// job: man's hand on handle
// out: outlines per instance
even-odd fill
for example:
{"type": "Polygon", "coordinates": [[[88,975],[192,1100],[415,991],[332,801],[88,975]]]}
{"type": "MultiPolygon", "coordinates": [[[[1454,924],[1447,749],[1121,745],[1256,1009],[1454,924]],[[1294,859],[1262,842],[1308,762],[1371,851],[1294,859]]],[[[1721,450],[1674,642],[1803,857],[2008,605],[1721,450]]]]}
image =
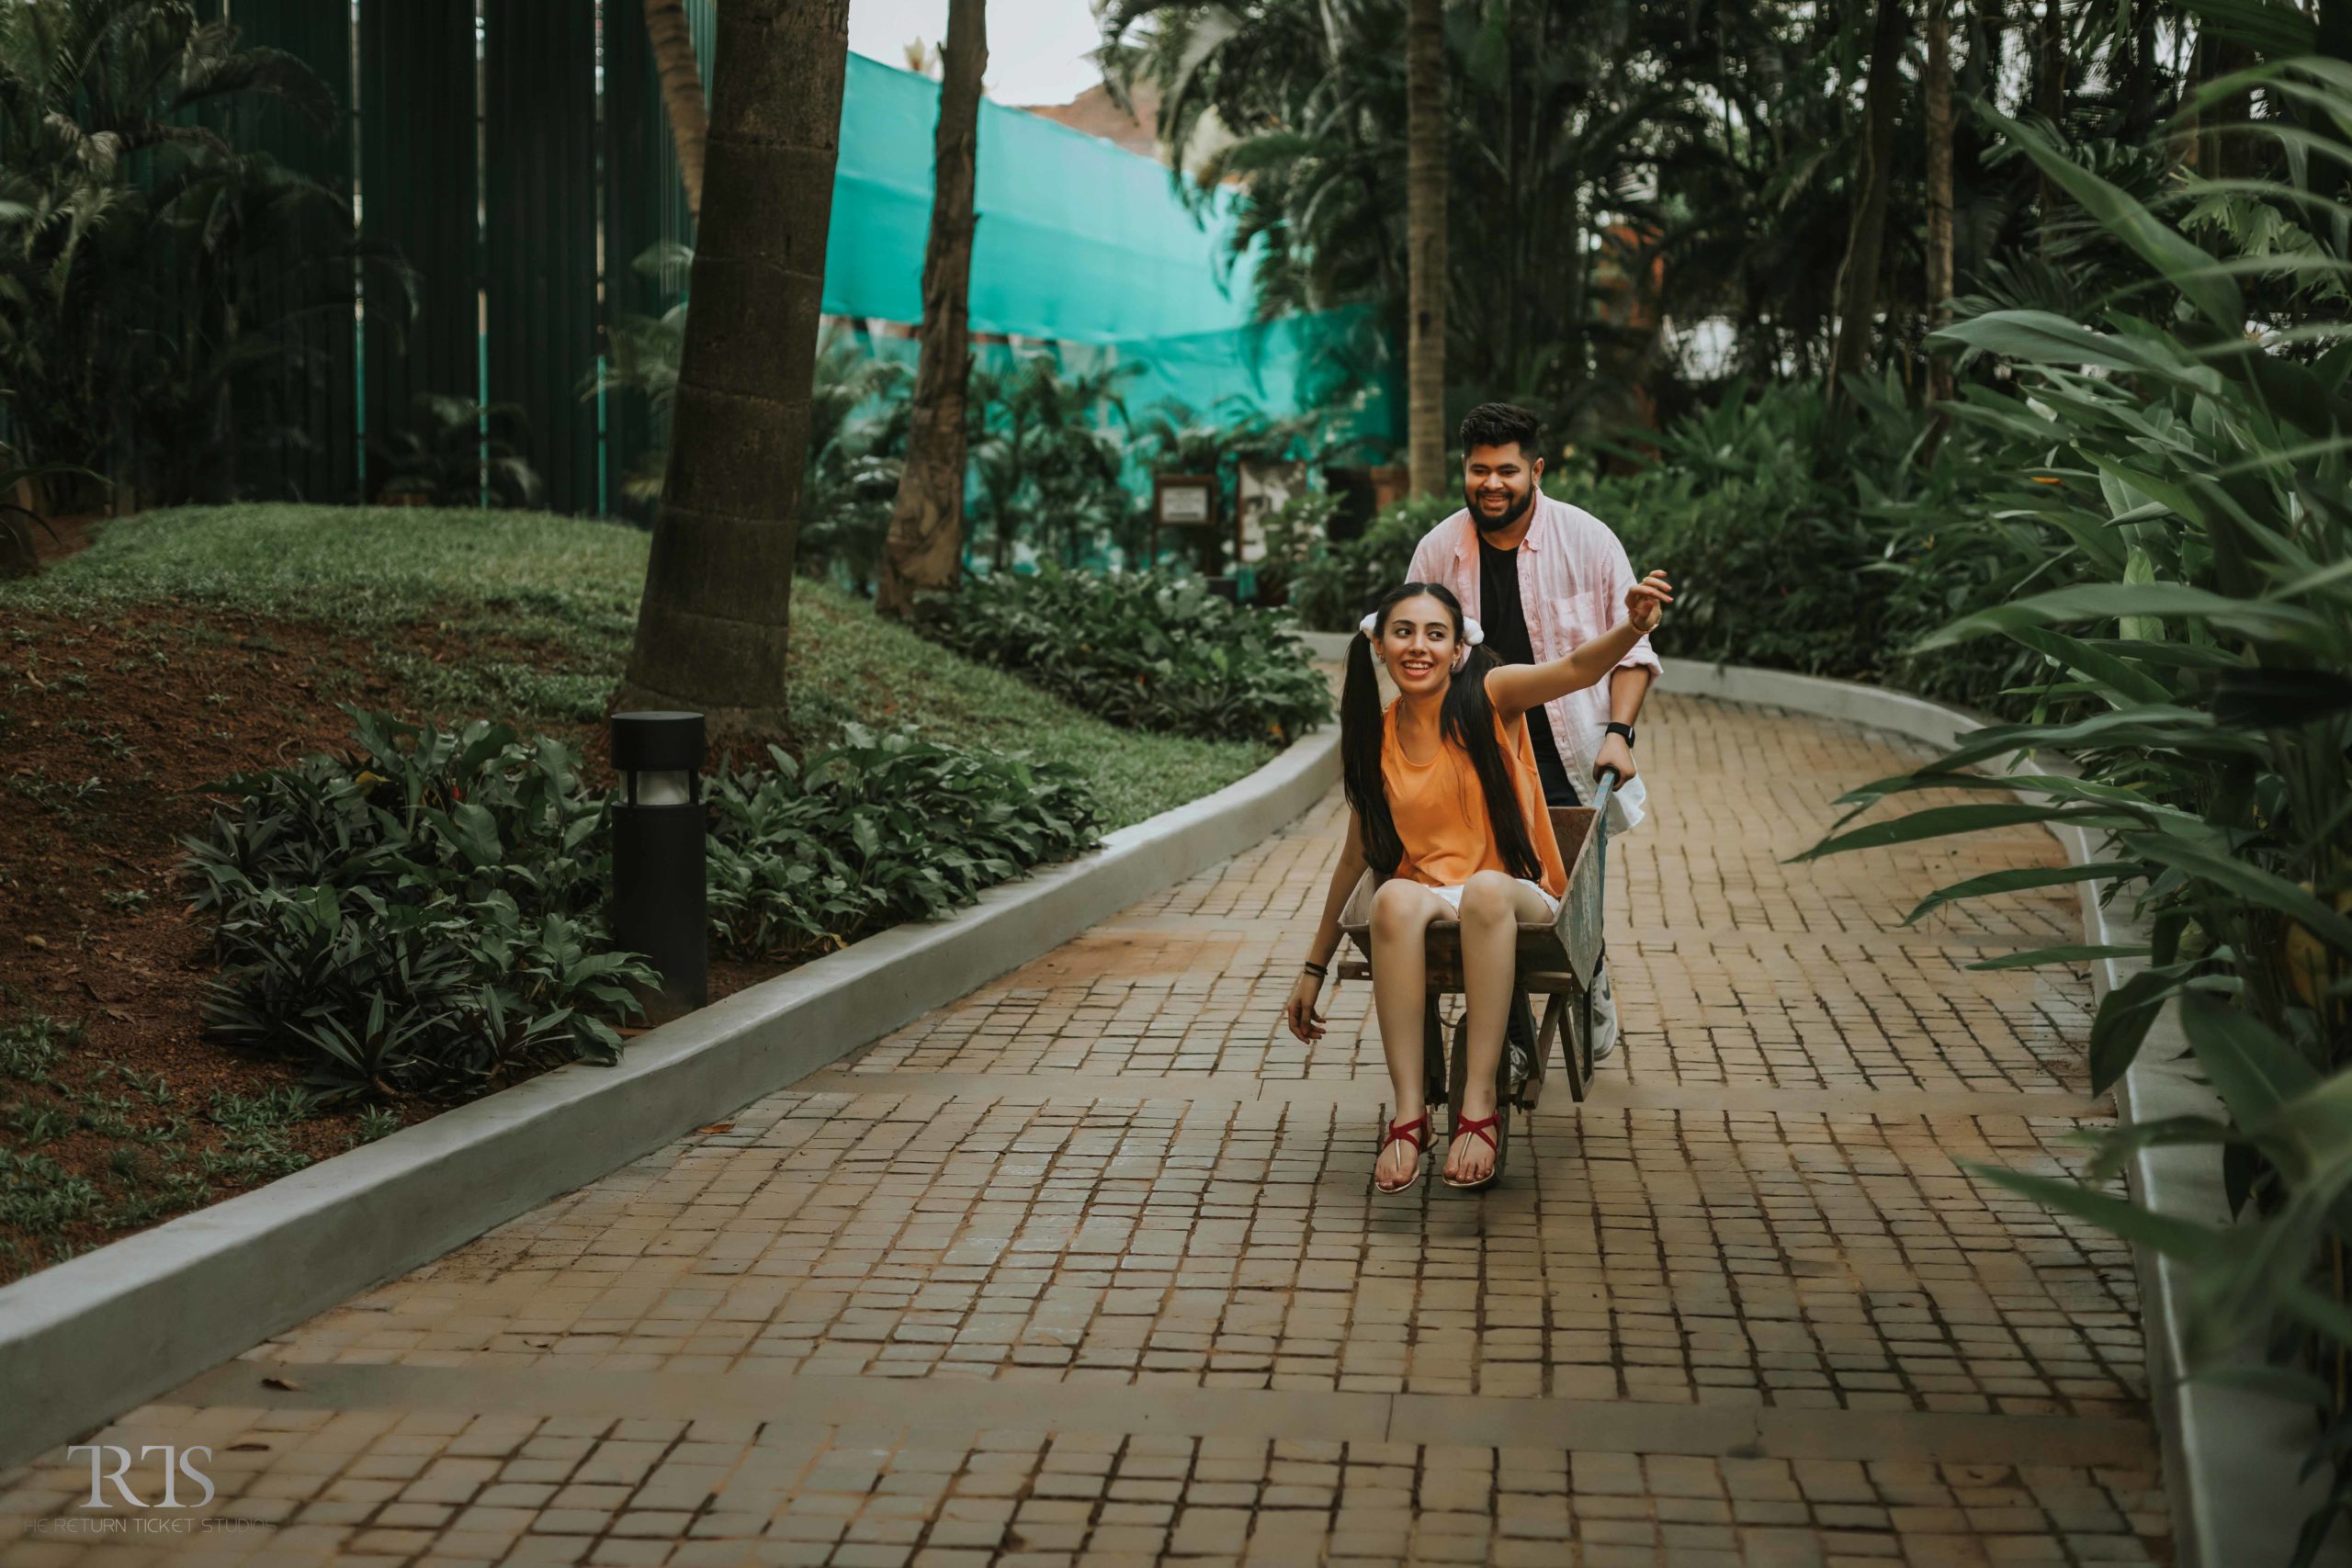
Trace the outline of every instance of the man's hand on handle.
{"type": "Polygon", "coordinates": [[[1594,769],[1594,780],[1596,786],[1600,773],[1613,770],[1618,775],[1620,784],[1635,777],[1637,773],[1631,748],[1623,737],[1613,734],[1605,735],[1597,755],[1594,769]]]}

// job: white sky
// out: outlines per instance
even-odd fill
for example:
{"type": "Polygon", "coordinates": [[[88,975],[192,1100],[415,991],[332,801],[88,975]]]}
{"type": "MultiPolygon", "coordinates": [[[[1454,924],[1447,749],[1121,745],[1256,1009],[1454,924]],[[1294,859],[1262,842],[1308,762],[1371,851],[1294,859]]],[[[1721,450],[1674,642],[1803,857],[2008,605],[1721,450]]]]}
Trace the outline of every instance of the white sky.
{"type": "MultiPolygon", "coordinates": [[[[984,84],[989,97],[1007,105],[1064,103],[1100,81],[1100,73],[1087,56],[1101,39],[1088,0],[990,0],[986,10],[990,56],[984,84]]],[[[904,46],[918,38],[936,47],[945,32],[947,0],[852,0],[849,19],[850,48],[896,67],[904,65],[904,46]]]]}

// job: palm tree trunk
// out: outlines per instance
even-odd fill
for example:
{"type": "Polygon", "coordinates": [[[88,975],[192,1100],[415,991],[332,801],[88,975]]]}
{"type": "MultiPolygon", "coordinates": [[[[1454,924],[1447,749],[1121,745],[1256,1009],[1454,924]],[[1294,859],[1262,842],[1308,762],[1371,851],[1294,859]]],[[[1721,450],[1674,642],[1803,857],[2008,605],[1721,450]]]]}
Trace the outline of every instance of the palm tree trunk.
{"type": "Polygon", "coordinates": [[[691,215],[700,217],[708,123],[698,63],[683,0],[644,0],[646,24],[691,215]]]}
{"type": "Polygon", "coordinates": [[[978,107],[987,59],[985,0],[950,0],[934,156],[935,189],[923,274],[922,333],[906,460],[881,560],[877,604],[884,615],[903,618],[919,596],[952,590],[961,565],[966,448],[965,405],[969,366],[968,300],[974,236],[978,107]]]}
{"type": "Polygon", "coordinates": [[[1446,215],[1448,149],[1442,0],[1409,0],[1406,46],[1408,79],[1408,416],[1409,487],[1417,494],[1435,493],[1445,485],[1445,361],[1448,274],[1446,215]]]}
{"type": "Polygon", "coordinates": [[[719,9],[707,208],[700,221],[667,470],[621,705],[700,709],[713,736],[756,737],[780,733],[785,716],[789,604],[845,69],[849,0],[726,0],[719,9]]]}
{"type": "MultiPolygon", "coordinates": [[[[2064,38],[2061,0],[2047,0],[2041,21],[2034,79],[2036,114],[2056,128],[2063,125],[2064,107],[2064,38]]],[[[2053,239],[2052,220],[2060,198],[2059,188],[2045,173],[2038,175],[2039,237],[2041,247],[2046,251],[2053,239]]]]}
{"type": "Polygon", "coordinates": [[[1841,396],[1845,378],[1865,368],[1873,334],[1880,288],[1881,260],[1890,194],[1896,102],[1906,20],[1901,0],[1877,0],[1869,81],[1865,97],[1862,155],[1859,191],[1839,279],[1838,321],[1831,355],[1830,374],[1832,397],[1841,396]]]}
{"type": "MultiPolygon", "coordinates": [[[[1927,121],[1927,307],[1930,330],[1940,323],[1953,289],[1953,139],[1952,73],[1949,44],[1948,0],[1927,0],[1926,35],[1927,57],[1925,89],[1927,121]]],[[[1931,401],[1947,401],[1952,397],[1953,384],[1949,361],[1931,351],[1928,362],[1928,391],[1931,401]]]]}

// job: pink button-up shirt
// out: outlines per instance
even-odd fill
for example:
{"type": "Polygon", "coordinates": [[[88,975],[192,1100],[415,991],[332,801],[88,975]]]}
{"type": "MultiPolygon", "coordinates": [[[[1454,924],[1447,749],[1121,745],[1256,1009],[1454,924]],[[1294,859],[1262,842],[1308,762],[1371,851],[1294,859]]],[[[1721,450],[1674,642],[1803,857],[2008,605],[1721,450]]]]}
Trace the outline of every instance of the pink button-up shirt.
{"type": "MultiPolygon", "coordinates": [[[[1515,556],[1532,655],[1539,663],[1562,657],[1625,619],[1624,594],[1637,582],[1623,547],[1611,530],[1587,512],[1538,492],[1530,526],[1515,556]]],[[[1466,509],[1453,513],[1422,539],[1413,557],[1408,581],[1440,583],[1452,590],[1470,616],[1480,615],[1480,570],[1477,532],[1466,509]]],[[[1546,716],[1571,779],[1590,781],[1611,713],[1608,680],[1545,705],[1546,716]]],[[[1644,816],[1646,790],[1639,776],[1617,791],[1611,829],[1620,831],[1636,825],[1644,816]]],[[[1643,667],[1660,676],[1663,668],[1645,636],[1618,667],[1643,667]]]]}

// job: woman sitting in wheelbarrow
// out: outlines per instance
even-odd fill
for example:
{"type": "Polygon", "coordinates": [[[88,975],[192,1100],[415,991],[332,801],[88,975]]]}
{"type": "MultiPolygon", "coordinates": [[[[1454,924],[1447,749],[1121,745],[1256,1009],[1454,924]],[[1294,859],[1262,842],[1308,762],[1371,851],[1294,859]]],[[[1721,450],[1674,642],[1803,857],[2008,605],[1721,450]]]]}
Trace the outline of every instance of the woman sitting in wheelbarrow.
{"type": "Polygon", "coordinates": [[[1374,1185],[1381,1194],[1403,1193],[1419,1179],[1432,1140],[1425,1097],[1422,1047],[1426,930],[1433,920],[1459,919],[1466,1018],[1466,1085],[1458,1103],[1442,1179],[1453,1187],[1480,1187],[1493,1177],[1498,1152],[1496,1077],[1514,996],[1518,926],[1554,919],[1568,876],[1546,810],[1524,716],[1531,708],[1602,681],[1658,622],[1672,592],[1666,576],[1656,571],[1626,592],[1627,620],[1564,657],[1543,664],[1502,665],[1479,647],[1484,634],[1444,586],[1409,582],[1387,593],[1360,625],[1364,637],[1350,649],[1341,701],[1341,749],[1350,827],[1304,970],[1284,1009],[1293,1034],[1310,1043],[1325,1032],[1315,1005],[1340,937],[1340,914],[1367,864],[1382,878],[1372,903],[1371,939],[1374,1005],[1397,1110],[1376,1158],[1374,1185]],[[1398,694],[1384,711],[1374,659],[1385,664],[1398,694]]]}

